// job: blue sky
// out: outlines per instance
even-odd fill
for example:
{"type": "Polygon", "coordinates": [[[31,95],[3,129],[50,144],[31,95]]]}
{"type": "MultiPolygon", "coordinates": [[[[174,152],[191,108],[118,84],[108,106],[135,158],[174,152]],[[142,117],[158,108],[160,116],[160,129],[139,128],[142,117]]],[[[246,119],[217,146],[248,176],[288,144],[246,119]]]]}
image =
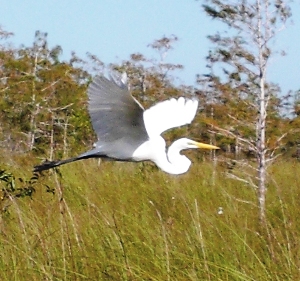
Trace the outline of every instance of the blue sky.
{"type": "MultiPolygon", "coordinates": [[[[28,0],[0,0],[0,24],[4,30],[13,32],[15,36],[9,40],[16,46],[23,44],[27,46],[32,44],[36,29],[47,33],[50,47],[60,45],[63,49],[63,58],[69,58],[71,51],[75,51],[80,57],[84,57],[87,52],[97,55],[104,63],[116,63],[128,58],[131,53],[139,52],[150,58],[156,55],[147,45],[157,39],[174,34],[180,39],[175,45],[173,50],[167,57],[168,62],[184,64],[184,69],[178,73],[179,81],[186,84],[194,85],[196,74],[206,73],[205,64],[205,57],[208,53],[210,46],[206,36],[214,33],[223,26],[209,19],[203,12],[201,8],[202,1],[186,0],[98,0],[44,0],[40,1],[28,0]]],[[[300,10],[300,4],[298,0],[293,5],[293,24],[279,34],[276,40],[276,45],[279,50],[284,49],[288,55],[284,57],[278,56],[272,59],[269,70],[269,79],[273,82],[278,83],[284,92],[290,90],[298,90],[300,86],[300,22],[299,18],[300,10]]]]}

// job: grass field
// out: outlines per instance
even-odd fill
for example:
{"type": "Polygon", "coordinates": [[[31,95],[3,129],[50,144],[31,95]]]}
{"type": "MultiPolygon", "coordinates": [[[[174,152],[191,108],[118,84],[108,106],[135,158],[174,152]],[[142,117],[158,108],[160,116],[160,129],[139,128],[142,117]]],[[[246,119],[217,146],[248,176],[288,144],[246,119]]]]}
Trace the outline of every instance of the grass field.
{"type": "MultiPolygon", "coordinates": [[[[268,229],[262,229],[258,222],[258,214],[255,190],[251,187],[226,177],[222,167],[218,167],[213,178],[213,166],[208,162],[194,164],[190,172],[182,176],[171,176],[159,171],[150,164],[118,163],[101,163],[99,167],[96,160],[87,160],[62,166],[57,173],[50,171],[43,174],[35,185],[36,190],[32,197],[14,198],[15,197],[2,198],[2,207],[0,231],[0,280],[194,280],[300,280],[300,234],[300,184],[299,180],[300,164],[293,162],[279,162],[269,170],[269,178],[267,200],[268,229]],[[218,214],[221,207],[224,214],[218,214]]],[[[32,164],[28,159],[23,161],[6,163],[4,168],[14,174],[18,184],[18,177],[29,178],[32,164]]],[[[0,182],[2,189],[5,183],[0,182]]]]}

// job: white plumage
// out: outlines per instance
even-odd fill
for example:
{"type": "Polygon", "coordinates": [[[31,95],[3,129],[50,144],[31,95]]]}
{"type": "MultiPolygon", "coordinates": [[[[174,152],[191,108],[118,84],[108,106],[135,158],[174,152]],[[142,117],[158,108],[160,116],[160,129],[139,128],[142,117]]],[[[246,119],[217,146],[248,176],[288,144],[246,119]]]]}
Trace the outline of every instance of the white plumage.
{"type": "Polygon", "coordinates": [[[123,74],[120,80],[108,79],[103,76],[97,76],[89,86],[88,90],[89,100],[89,111],[93,127],[98,137],[98,141],[95,143],[94,148],[76,157],[58,161],[47,161],[40,165],[34,167],[34,171],[42,171],[71,162],[89,158],[108,158],[119,161],[141,161],[148,160],[152,161],[160,168],[164,171],[171,174],[180,174],[185,173],[189,168],[192,162],[185,156],[180,154],[180,151],[184,149],[203,148],[208,149],[218,149],[218,147],[201,143],[185,138],[178,139],[170,146],[167,152],[165,140],[161,137],[161,133],[169,129],[191,123],[196,114],[199,102],[195,99],[188,99],[181,97],[177,99],[173,98],[159,103],[146,110],[132,97],[128,91],[126,83],[127,79],[123,74]]]}
{"type": "Polygon", "coordinates": [[[177,99],[173,98],[159,103],[151,107],[144,112],[144,119],[145,125],[147,132],[150,137],[159,135],[163,132],[170,129],[188,124],[190,124],[194,118],[196,114],[198,106],[198,101],[195,99],[186,99],[182,97],[177,99]]]}

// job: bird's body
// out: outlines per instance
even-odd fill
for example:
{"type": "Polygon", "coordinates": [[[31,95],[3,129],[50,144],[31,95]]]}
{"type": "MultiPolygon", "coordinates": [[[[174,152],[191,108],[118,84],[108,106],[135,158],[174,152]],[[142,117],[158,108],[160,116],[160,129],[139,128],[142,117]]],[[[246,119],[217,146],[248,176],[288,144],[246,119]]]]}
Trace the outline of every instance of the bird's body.
{"type": "Polygon", "coordinates": [[[141,161],[148,160],[152,161],[160,168],[164,171],[171,174],[180,174],[184,173],[189,169],[191,162],[186,156],[179,154],[182,149],[197,148],[218,149],[218,147],[196,142],[186,138],[179,139],[172,144],[166,153],[166,145],[165,141],[160,134],[168,129],[192,123],[198,107],[198,101],[194,99],[186,99],[182,97],[161,102],[153,106],[146,110],[131,96],[127,88],[125,75],[120,81],[113,79],[109,80],[103,76],[97,76],[88,88],[89,103],[88,107],[93,127],[98,136],[98,140],[95,144],[93,149],[73,158],[59,161],[47,161],[40,165],[34,167],[34,171],[42,171],[74,161],[91,158],[107,158],[120,161],[141,161]]]}

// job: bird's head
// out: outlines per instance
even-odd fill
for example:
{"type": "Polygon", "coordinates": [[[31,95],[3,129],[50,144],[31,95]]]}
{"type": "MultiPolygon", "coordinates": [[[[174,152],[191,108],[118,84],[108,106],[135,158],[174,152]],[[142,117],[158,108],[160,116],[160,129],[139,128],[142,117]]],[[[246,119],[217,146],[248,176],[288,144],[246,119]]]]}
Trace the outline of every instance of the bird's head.
{"type": "Polygon", "coordinates": [[[178,174],[185,173],[189,168],[191,164],[191,161],[186,156],[179,153],[183,150],[188,149],[194,149],[198,148],[214,150],[212,149],[219,149],[219,147],[212,145],[207,144],[194,141],[190,139],[185,138],[181,138],[172,143],[173,144],[169,147],[167,155],[168,159],[172,166],[173,167],[166,172],[168,172],[172,174],[178,174]]]}
{"type": "Polygon", "coordinates": [[[182,146],[182,149],[197,149],[195,148],[206,149],[213,150],[220,149],[219,147],[212,145],[199,142],[197,142],[193,140],[187,138],[183,138],[179,140],[178,140],[182,146]]]}

